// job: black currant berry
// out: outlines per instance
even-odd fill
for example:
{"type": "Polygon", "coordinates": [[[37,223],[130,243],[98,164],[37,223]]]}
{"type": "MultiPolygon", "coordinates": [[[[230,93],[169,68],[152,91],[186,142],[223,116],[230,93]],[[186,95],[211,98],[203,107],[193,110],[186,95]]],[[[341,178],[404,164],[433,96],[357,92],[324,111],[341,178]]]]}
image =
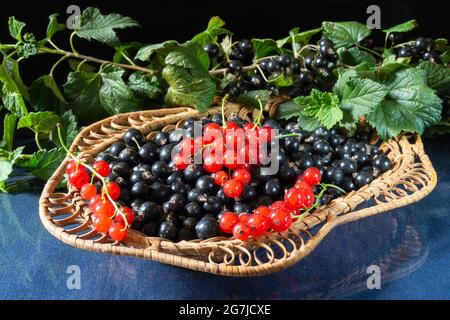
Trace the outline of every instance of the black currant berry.
{"type": "Polygon", "coordinates": [[[173,222],[165,221],[161,223],[158,233],[160,237],[165,238],[171,240],[176,240],[177,234],[178,231],[176,226],[173,222]]]}
{"type": "Polygon", "coordinates": [[[253,47],[251,41],[247,39],[243,39],[238,43],[238,47],[241,52],[245,54],[248,54],[252,52],[253,47]]]}
{"type": "Polygon", "coordinates": [[[156,177],[161,178],[165,178],[170,174],[170,170],[168,165],[166,162],[162,161],[157,161],[152,165],[151,170],[152,174],[156,177]]]}
{"type": "Polygon", "coordinates": [[[280,196],[282,191],[282,189],[280,181],[277,179],[269,179],[271,180],[267,181],[264,187],[264,191],[266,195],[271,197],[272,198],[276,198],[280,196]]]}
{"type": "Polygon", "coordinates": [[[187,216],[190,217],[199,218],[203,216],[203,213],[201,208],[198,203],[194,202],[190,202],[185,205],[184,210],[187,216]]]}
{"type": "Polygon", "coordinates": [[[156,203],[152,201],[147,201],[142,203],[139,207],[137,211],[137,215],[136,216],[137,220],[147,222],[151,220],[158,220],[160,219],[163,212],[163,210],[161,206],[156,203]]]}
{"type": "Polygon", "coordinates": [[[132,185],[130,192],[131,197],[136,198],[146,198],[148,197],[150,193],[150,189],[148,184],[142,181],[139,181],[132,185]]]}
{"type": "Polygon", "coordinates": [[[142,144],[143,138],[143,134],[138,130],[133,128],[126,131],[123,136],[123,140],[127,146],[134,147],[138,147],[142,144]]]}
{"type": "Polygon", "coordinates": [[[373,180],[373,175],[369,172],[365,171],[361,171],[355,175],[354,178],[354,179],[356,186],[360,188],[361,187],[368,184],[373,180]]]}
{"type": "Polygon", "coordinates": [[[219,53],[219,47],[216,45],[212,43],[206,43],[203,48],[204,50],[211,58],[216,57],[219,53]]]}
{"type": "Polygon", "coordinates": [[[230,62],[228,64],[228,68],[230,72],[236,75],[240,73],[242,70],[242,63],[240,61],[236,60],[230,60],[230,62]]]}
{"type": "Polygon", "coordinates": [[[205,212],[213,214],[218,214],[222,209],[222,201],[216,196],[207,196],[206,201],[204,202],[202,207],[205,212]]]}
{"type": "Polygon", "coordinates": [[[387,156],[379,156],[375,158],[372,163],[375,168],[379,169],[381,173],[385,172],[391,168],[392,164],[390,160],[387,156]]]}
{"type": "Polygon", "coordinates": [[[109,147],[108,151],[112,156],[117,157],[119,156],[120,152],[126,148],[126,146],[124,143],[120,142],[116,142],[109,147]]]}
{"type": "Polygon", "coordinates": [[[193,230],[191,229],[185,228],[183,227],[178,230],[177,239],[178,242],[183,241],[189,241],[195,239],[195,235],[193,230]]]}
{"type": "Polygon", "coordinates": [[[155,223],[151,222],[146,224],[142,227],[142,231],[146,236],[153,237],[154,237],[158,235],[158,225],[155,223]]]}
{"type": "Polygon", "coordinates": [[[196,234],[198,238],[203,239],[207,239],[216,236],[218,232],[217,223],[216,219],[205,217],[204,216],[197,224],[195,228],[196,234]]]}
{"type": "Polygon", "coordinates": [[[216,189],[216,185],[213,178],[209,175],[205,175],[201,177],[196,181],[196,188],[200,194],[212,194],[214,193],[216,189]]]}
{"type": "Polygon", "coordinates": [[[169,134],[166,132],[162,132],[162,131],[157,133],[153,140],[156,145],[158,146],[162,146],[168,143],[169,138],[169,134]]]}

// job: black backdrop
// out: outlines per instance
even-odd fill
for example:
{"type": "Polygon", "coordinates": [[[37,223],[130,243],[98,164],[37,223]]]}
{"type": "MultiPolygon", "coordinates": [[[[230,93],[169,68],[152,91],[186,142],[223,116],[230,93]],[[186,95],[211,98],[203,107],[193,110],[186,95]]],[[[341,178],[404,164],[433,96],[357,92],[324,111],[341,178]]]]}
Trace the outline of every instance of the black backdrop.
{"type": "MultiPolygon", "coordinates": [[[[421,35],[435,37],[449,37],[448,11],[445,7],[445,1],[416,0],[402,1],[331,0],[263,1],[230,0],[224,1],[173,1],[169,0],[147,1],[126,0],[118,1],[72,1],[61,0],[57,1],[43,0],[33,2],[12,0],[3,3],[0,12],[0,42],[5,43],[10,41],[7,26],[7,18],[12,15],[27,23],[27,30],[33,32],[38,36],[43,36],[47,23],[47,16],[51,13],[60,13],[63,20],[67,19],[66,8],[71,4],[78,4],[82,9],[88,6],[97,6],[105,13],[115,12],[134,17],[143,27],[119,32],[122,41],[131,41],[135,40],[145,43],[153,43],[169,39],[184,41],[205,28],[209,17],[219,14],[227,23],[227,27],[233,31],[236,39],[248,37],[264,37],[277,38],[284,37],[290,28],[297,27],[304,29],[318,27],[323,20],[356,20],[364,23],[369,15],[365,13],[369,4],[376,4],[380,6],[382,27],[388,27],[415,17],[419,22],[421,35]]],[[[29,81],[49,70],[55,57],[43,56],[21,63],[25,81],[29,81]]],[[[80,52],[110,59],[113,50],[104,46],[94,46],[86,41],[77,39],[76,46],[80,52]]],[[[55,36],[55,41],[63,47],[67,47],[67,34],[55,36]]]]}

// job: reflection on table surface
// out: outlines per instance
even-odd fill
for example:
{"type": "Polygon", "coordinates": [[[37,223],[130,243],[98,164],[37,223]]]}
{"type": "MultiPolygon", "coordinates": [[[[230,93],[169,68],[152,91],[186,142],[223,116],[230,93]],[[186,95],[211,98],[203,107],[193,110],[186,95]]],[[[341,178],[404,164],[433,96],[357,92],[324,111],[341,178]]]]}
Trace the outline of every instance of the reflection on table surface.
{"type": "Polygon", "coordinates": [[[141,259],[108,255],[84,251],[67,246],[48,234],[38,219],[38,194],[0,195],[0,299],[10,298],[55,299],[227,299],[310,299],[363,298],[450,298],[450,236],[448,232],[450,223],[450,213],[447,205],[450,175],[447,159],[450,149],[443,139],[424,142],[440,179],[435,191],[421,202],[383,214],[340,226],[331,232],[311,254],[298,264],[282,272],[263,277],[243,278],[222,277],[183,269],[141,259]],[[66,281],[69,276],[66,272],[69,265],[78,265],[81,271],[81,290],[67,290],[66,281]],[[367,280],[370,275],[366,269],[372,265],[379,266],[381,273],[381,290],[367,290],[367,280]]]}

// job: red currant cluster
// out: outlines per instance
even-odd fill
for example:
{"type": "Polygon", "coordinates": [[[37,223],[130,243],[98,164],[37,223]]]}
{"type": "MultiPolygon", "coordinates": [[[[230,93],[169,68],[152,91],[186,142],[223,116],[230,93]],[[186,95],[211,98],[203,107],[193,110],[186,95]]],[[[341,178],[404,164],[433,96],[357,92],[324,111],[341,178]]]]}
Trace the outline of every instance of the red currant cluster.
{"type": "Polygon", "coordinates": [[[321,177],[320,171],[316,167],[312,167],[305,170],[303,175],[299,176],[295,185],[286,192],[283,201],[277,201],[268,206],[261,206],[255,209],[252,214],[248,214],[238,215],[232,212],[227,212],[221,215],[219,221],[219,227],[222,232],[232,234],[238,239],[242,240],[246,240],[250,237],[255,237],[260,236],[271,230],[275,232],[281,232],[286,230],[291,226],[292,222],[298,219],[303,210],[307,210],[313,206],[315,201],[315,197],[313,191],[313,187],[320,183],[321,177]]]}
{"type": "Polygon", "coordinates": [[[95,161],[91,167],[82,163],[76,159],[71,159],[66,168],[66,172],[68,175],[70,184],[80,190],[80,194],[87,202],[93,214],[93,225],[96,231],[102,233],[107,233],[114,241],[121,241],[126,237],[129,227],[134,219],[134,215],[131,209],[127,207],[119,207],[115,201],[119,198],[121,191],[119,185],[115,182],[107,182],[103,179],[110,174],[111,170],[110,165],[103,160],[95,161]],[[99,188],[93,181],[100,181],[101,185],[99,188]],[[90,171],[91,175],[87,172],[90,171]]]}

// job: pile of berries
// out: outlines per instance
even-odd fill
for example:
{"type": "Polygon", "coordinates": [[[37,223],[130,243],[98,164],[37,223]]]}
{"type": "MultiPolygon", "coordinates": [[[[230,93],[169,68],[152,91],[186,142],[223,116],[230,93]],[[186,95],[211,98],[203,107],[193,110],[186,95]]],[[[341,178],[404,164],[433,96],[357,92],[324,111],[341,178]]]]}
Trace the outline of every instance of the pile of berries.
{"type": "Polygon", "coordinates": [[[367,134],[362,132],[351,138],[347,138],[337,129],[319,128],[313,132],[302,131],[295,122],[280,122],[270,119],[260,125],[258,120],[254,124],[232,114],[226,122],[222,114],[216,114],[209,118],[205,117],[197,121],[192,118],[185,120],[180,131],[159,132],[148,141],[139,130],[130,129],[124,133],[123,140],[113,144],[106,150],[97,156],[92,167],[74,160],[69,163],[67,169],[70,184],[79,189],[94,214],[94,226],[98,232],[108,233],[113,240],[120,240],[125,237],[128,226],[150,236],[156,236],[176,241],[211,238],[217,236],[231,234],[242,240],[272,231],[279,232],[285,230],[315,207],[326,203],[348,191],[354,190],[372,181],[374,177],[390,168],[392,163],[383,155],[377,145],[369,144],[367,134]],[[270,171],[275,163],[278,170],[270,171]]]}
{"type": "MultiPolygon", "coordinates": [[[[427,60],[433,63],[440,63],[441,61],[438,53],[432,50],[436,47],[434,40],[431,38],[418,37],[413,44],[409,44],[399,47],[397,51],[397,57],[411,57],[414,61],[423,60],[427,60]]],[[[394,39],[391,40],[395,41],[397,34],[393,33],[389,35],[394,39]]]]}
{"type": "Polygon", "coordinates": [[[102,160],[95,161],[92,166],[88,166],[75,159],[71,159],[66,168],[69,183],[74,187],[80,190],[80,194],[87,203],[90,209],[93,213],[92,222],[96,231],[102,233],[107,233],[114,241],[121,241],[126,237],[128,228],[132,223],[134,219],[134,214],[130,208],[122,205],[117,205],[116,200],[121,196],[121,187],[115,182],[107,182],[103,179],[110,174],[111,168],[109,164],[102,160]]]}
{"type": "MultiPolygon", "coordinates": [[[[318,84],[315,80],[316,75],[327,76],[332,75],[331,71],[335,69],[338,58],[333,42],[328,39],[324,38],[319,41],[318,46],[312,46],[317,52],[315,55],[311,53],[302,58],[297,58],[293,56],[281,55],[259,59],[256,67],[244,71],[244,65],[252,65],[253,61],[254,52],[251,41],[247,39],[242,40],[236,44],[230,55],[230,59],[226,64],[229,72],[236,77],[236,81],[230,82],[223,91],[233,97],[251,90],[267,89],[274,95],[278,95],[283,94],[292,97],[309,94],[312,88],[316,88],[318,84]],[[292,76],[295,80],[293,84],[288,86],[275,86],[271,80],[268,83],[267,79],[275,79],[281,75],[292,76]]],[[[220,54],[219,46],[208,42],[204,47],[205,52],[212,58],[217,59],[225,59],[220,54]]]]}

